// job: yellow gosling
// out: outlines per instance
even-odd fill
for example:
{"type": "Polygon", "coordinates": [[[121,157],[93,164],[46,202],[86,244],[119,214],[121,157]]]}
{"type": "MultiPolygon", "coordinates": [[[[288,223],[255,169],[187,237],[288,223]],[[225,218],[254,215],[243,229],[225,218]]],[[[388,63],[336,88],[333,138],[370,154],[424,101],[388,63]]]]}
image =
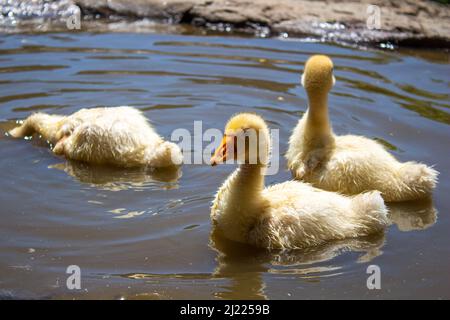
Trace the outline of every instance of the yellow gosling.
{"type": "Polygon", "coordinates": [[[351,197],[314,188],[308,184],[296,181],[291,181],[264,188],[264,175],[269,156],[270,142],[268,127],[262,118],[253,114],[243,113],[235,116],[227,123],[223,140],[210,162],[213,166],[227,160],[234,160],[240,164],[238,169],[233,172],[218,190],[211,209],[211,218],[214,225],[228,239],[264,248],[275,249],[294,249],[318,245],[329,241],[364,236],[382,231],[387,224],[387,211],[380,193],[376,191],[351,197]],[[238,143],[250,139],[256,136],[258,148],[252,148],[250,143],[240,144],[238,143]]]}
{"type": "Polygon", "coordinates": [[[334,84],[333,65],[331,59],[323,55],[314,55],[306,63],[304,73],[301,81],[307,93],[309,105],[307,111],[299,121],[290,138],[288,151],[286,155],[288,166],[296,179],[311,183],[315,187],[330,191],[334,191],[349,195],[353,195],[372,190],[380,191],[385,201],[389,202],[414,200],[429,196],[436,185],[438,172],[430,167],[413,161],[402,163],[397,160],[378,143],[365,137],[352,135],[337,136],[333,133],[328,116],[328,93],[334,84]]]}
{"type": "Polygon", "coordinates": [[[102,165],[107,164],[122,167],[133,167],[146,166],[158,168],[179,165],[182,161],[181,149],[175,144],[163,140],[154,130],[140,111],[134,108],[125,106],[123,107],[83,109],[69,116],[50,115],[41,113],[34,113],[26,119],[21,126],[12,129],[9,133],[12,137],[20,138],[37,133],[54,145],[53,152],[58,155],[62,155],[69,159],[81,161],[88,163],[102,165]]]}

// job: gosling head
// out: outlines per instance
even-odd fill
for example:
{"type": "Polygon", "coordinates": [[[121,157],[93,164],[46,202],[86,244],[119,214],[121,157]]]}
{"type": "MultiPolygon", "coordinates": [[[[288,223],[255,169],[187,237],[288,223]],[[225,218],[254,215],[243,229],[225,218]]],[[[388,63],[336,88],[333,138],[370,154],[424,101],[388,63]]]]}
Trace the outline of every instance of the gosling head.
{"type": "Polygon", "coordinates": [[[317,92],[329,92],[333,86],[335,82],[335,78],[333,74],[333,63],[331,59],[327,56],[323,55],[314,55],[308,59],[305,65],[304,72],[301,78],[301,83],[305,90],[309,93],[317,94],[317,92]]]}
{"type": "Polygon", "coordinates": [[[248,113],[241,113],[232,117],[227,123],[225,127],[225,133],[220,145],[216,150],[211,159],[211,165],[214,166],[227,161],[232,162],[236,162],[240,164],[267,164],[269,145],[269,130],[264,120],[259,115],[248,113]]]}

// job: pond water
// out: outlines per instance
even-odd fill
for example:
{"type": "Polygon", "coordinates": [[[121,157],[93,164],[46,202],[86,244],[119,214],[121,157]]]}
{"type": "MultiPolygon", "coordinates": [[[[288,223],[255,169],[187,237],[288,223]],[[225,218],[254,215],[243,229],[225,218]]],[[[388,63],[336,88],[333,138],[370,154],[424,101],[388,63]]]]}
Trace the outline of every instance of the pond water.
{"type": "MultiPolygon", "coordinates": [[[[0,35],[0,297],[33,298],[218,299],[222,298],[289,299],[334,298],[450,298],[449,172],[450,168],[449,57],[445,52],[366,50],[308,41],[218,36],[139,34],[48,33],[0,35]],[[369,238],[348,240],[302,251],[269,252],[233,243],[211,234],[209,207],[217,189],[232,170],[234,166],[185,165],[177,172],[97,168],[67,161],[52,154],[46,143],[37,139],[15,141],[4,134],[15,122],[37,111],[67,115],[85,107],[130,105],[141,109],[163,137],[169,138],[175,129],[185,128],[193,132],[194,121],[202,120],[203,130],[214,128],[222,129],[227,119],[236,112],[251,111],[261,114],[272,127],[280,130],[280,151],[285,153],[289,135],[307,105],[305,93],[298,81],[307,57],[315,53],[329,54],[334,60],[337,80],[330,97],[330,112],[335,132],[339,134],[355,133],[379,140],[401,160],[417,160],[434,166],[441,172],[439,185],[431,201],[389,205],[393,222],[384,234],[369,238]],[[372,263],[381,267],[382,290],[368,290],[366,269],[372,263]],[[68,265],[79,265],[82,275],[81,290],[67,290],[68,265]]],[[[288,181],[290,174],[282,157],[280,173],[267,177],[266,184],[288,181]]]]}

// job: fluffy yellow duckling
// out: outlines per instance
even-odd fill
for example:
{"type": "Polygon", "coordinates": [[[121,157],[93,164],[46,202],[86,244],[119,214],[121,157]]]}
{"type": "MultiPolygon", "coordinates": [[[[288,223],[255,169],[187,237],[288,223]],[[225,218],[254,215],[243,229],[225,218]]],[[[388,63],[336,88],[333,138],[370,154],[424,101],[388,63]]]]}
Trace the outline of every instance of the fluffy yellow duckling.
{"type": "Polygon", "coordinates": [[[224,137],[221,144],[211,159],[212,166],[228,159],[240,163],[239,168],[231,174],[218,191],[211,209],[211,218],[214,224],[226,238],[264,248],[285,249],[303,248],[324,243],[328,241],[363,236],[382,231],[387,224],[387,210],[378,191],[362,194],[354,197],[350,197],[314,188],[308,184],[296,181],[291,181],[264,188],[264,176],[269,157],[270,141],[268,127],[262,118],[253,114],[243,113],[232,117],[226,125],[224,137]]]}
{"type": "Polygon", "coordinates": [[[136,167],[140,166],[159,167],[168,167],[181,164],[182,156],[180,148],[175,144],[165,141],[154,130],[140,111],[134,108],[125,106],[123,107],[83,109],[69,116],[51,115],[40,113],[33,114],[26,119],[22,125],[11,130],[8,134],[17,138],[28,136],[37,133],[53,145],[53,152],[58,155],[63,155],[69,159],[100,165],[108,164],[123,167],[136,167]]]}
{"type": "Polygon", "coordinates": [[[414,200],[430,195],[437,182],[437,171],[425,165],[413,161],[401,163],[385,150],[383,146],[373,140],[360,136],[349,135],[337,136],[333,133],[328,116],[328,94],[335,82],[333,74],[333,63],[329,57],[321,55],[314,55],[306,63],[301,82],[307,92],[309,105],[308,110],[299,121],[290,138],[288,151],[286,155],[289,167],[296,179],[303,180],[321,189],[352,195],[371,190],[377,190],[381,192],[384,200],[389,202],[414,200]]]}

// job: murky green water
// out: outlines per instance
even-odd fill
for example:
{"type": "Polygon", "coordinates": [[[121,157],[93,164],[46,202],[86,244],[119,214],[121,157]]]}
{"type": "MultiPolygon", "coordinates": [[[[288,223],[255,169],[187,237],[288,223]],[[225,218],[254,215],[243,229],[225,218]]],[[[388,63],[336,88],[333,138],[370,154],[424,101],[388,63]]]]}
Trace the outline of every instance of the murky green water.
{"type": "MultiPolygon", "coordinates": [[[[448,53],[412,52],[381,52],[352,49],[331,45],[290,40],[145,34],[60,34],[38,35],[0,35],[0,277],[0,296],[30,298],[260,298],[283,299],[324,298],[450,298],[449,173],[450,121],[448,53]],[[401,160],[413,159],[434,165],[442,173],[433,201],[390,206],[394,223],[382,236],[335,243],[305,251],[269,252],[234,244],[210,234],[209,206],[218,187],[234,168],[230,166],[186,165],[178,172],[123,171],[71,163],[53,155],[43,141],[13,140],[3,135],[15,122],[36,111],[69,114],[85,107],[131,105],[143,110],[161,134],[167,137],[177,128],[193,129],[194,121],[203,120],[203,129],[222,127],[231,114],[242,111],[254,111],[264,116],[272,128],[280,128],[280,151],[285,152],[290,132],[306,107],[305,93],[298,83],[305,59],[313,53],[325,53],[332,57],[336,66],[337,83],[330,96],[330,110],[335,132],[361,134],[381,141],[401,160]],[[66,286],[66,267],[75,264],[82,269],[82,291],[69,291],[66,286]],[[382,273],[382,290],[369,291],[366,286],[366,267],[371,264],[379,265],[382,273]]],[[[282,171],[266,180],[269,185],[291,178],[281,158],[282,171]]]]}

